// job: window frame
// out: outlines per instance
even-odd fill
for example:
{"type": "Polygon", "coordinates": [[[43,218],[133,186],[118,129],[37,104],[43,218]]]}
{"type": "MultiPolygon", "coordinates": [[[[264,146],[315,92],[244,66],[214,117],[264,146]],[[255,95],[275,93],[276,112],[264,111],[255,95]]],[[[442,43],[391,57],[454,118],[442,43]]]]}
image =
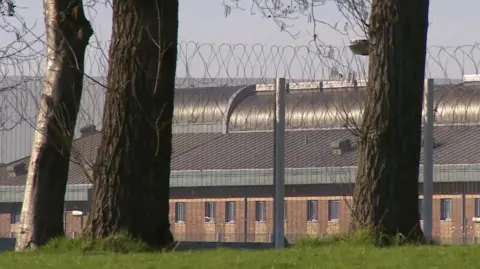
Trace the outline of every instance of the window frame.
{"type": "Polygon", "coordinates": [[[10,224],[16,224],[20,223],[21,219],[22,203],[16,203],[12,205],[10,215],[10,224]]]}
{"type": "Polygon", "coordinates": [[[338,200],[329,200],[328,203],[328,221],[331,222],[336,222],[340,220],[340,201],[338,200]],[[335,203],[336,207],[336,218],[333,217],[332,212],[332,207],[335,203]]]}
{"type": "Polygon", "coordinates": [[[184,202],[175,202],[175,223],[177,223],[181,224],[186,223],[185,216],[186,218],[186,203],[184,202]],[[179,209],[182,208],[182,214],[179,214],[179,209]],[[179,217],[180,215],[181,217],[181,218],[179,217]]]}
{"type": "Polygon", "coordinates": [[[204,222],[207,223],[215,223],[216,219],[216,203],[211,201],[206,201],[208,202],[205,202],[204,222]]]}
{"type": "Polygon", "coordinates": [[[440,200],[441,204],[440,209],[441,207],[440,218],[443,221],[451,221],[453,216],[453,202],[451,198],[445,198],[447,199],[442,199],[440,200]],[[448,204],[448,214],[447,214],[446,208],[447,209],[446,205],[448,204]],[[450,215],[448,216],[446,215],[450,215]]]}
{"type": "Polygon", "coordinates": [[[235,223],[236,219],[236,202],[234,201],[226,201],[225,204],[225,222],[227,223],[231,223],[231,224],[235,223]],[[231,214],[233,216],[230,216],[230,212],[231,214]]]}
{"type": "Polygon", "coordinates": [[[307,221],[310,222],[315,222],[319,221],[319,209],[318,204],[319,206],[319,201],[317,200],[307,200],[307,221]]]}
{"type": "Polygon", "coordinates": [[[267,222],[267,205],[266,201],[256,201],[255,204],[255,220],[256,222],[265,223],[267,222]],[[261,215],[263,216],[260,216],[261,215]]]}
{"type": "Polygon", "coordinates": [[[475,207],[474,211],[475,209],[474,216],[476,218],[480,218],[480,198],[475,198],[475,207]]]}

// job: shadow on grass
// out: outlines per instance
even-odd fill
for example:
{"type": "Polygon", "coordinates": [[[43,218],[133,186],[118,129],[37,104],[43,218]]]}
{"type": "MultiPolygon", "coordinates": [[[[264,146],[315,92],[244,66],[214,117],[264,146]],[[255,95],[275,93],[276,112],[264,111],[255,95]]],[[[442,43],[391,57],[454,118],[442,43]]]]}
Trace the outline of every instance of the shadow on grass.
{"type": "Polygon", "coordinates": [[[62,237],[51,240],[48,244],[39,249],[39,251],[46,252],[67,252],[65,253],[76,252],[92,254],[117,253],[143,253],[157,251],[162,251],[160,250],[155,250],[151,248],[145,243],[132,237],[125,233],[120,233],[108,237],[104,239],[94,240],[87,238],[81,238],[73,239],[62,237]]]}
{"type": "Polygon", "coordinates": [[[376,247],[385,247],[410,246],[421,246],[429,245],[431,246],[440,245],[438,242],[434,241],[413,242],[407,241],[404,237],[400,235],[394,236],[388,236],[384,235],[376,236],[372,235],[372,233],[367,231],[363,231],[355,234],[356,235],[345,234],[341,234],[333,235],[322,237],[309,237],[298,240],[295,244],[295,247],[300,248],[310,248],[330,246],[345,244],[353,246],[358,246],[360,245],[376,247]]]}
{"type": "Polygon", "coordinates": [[[244,243],[240,242],[236,243],[202,242],[175,242],[169,249],[153,249],[143,242],[132,237],[127,234],[116,234],[104,239],[94,240],[87,238],[72,239],[63,237],[51,240],[47,245],[39,249],[40,252],[61,253],[80,253],[90,255],[112,253],[148,253],[153,252],[157,253],[162,252],[169,252],[173,251],[177,252],[208,251],[221,249],[244,250],[265,250],[270,249],[274,246],[269,243],[244,243]]]}
{"type": "MultiPolygon", "coordinates": [[[[70,238],[59,238],[52,240],[45,246],[39,249],[39,251],[49,253],[79,253],[93,255],[112,253],[134,253],[165,252],[167,250],[157,249],[153,249],[147,244],[130,236],[125,233],[119,233],[103,239],[95,240],[88,238],[68,239],[70,238]]],[[[402,236],[389,237],[385,236],[373,236],[368,232],[359,232],[354,235],[341,234],[322,237],[310,237],[297,240],[294,245],[288,246],[295,248],[312,248],[336,246],[357,246],[384,247],[432,245],[441,245],[436,242],[419,242],[415,243],[409,242],[402,236]]],[[[225,249],[250,250],[257,250],[259,251],[273,248],[273,244],[264,244],[252,243],[248,244],[238,243],[234,243],[224,244],[212,242],[184,242],[180,243],[176,242],[174,246],[167,251],[195,251],[225,249]]]]}

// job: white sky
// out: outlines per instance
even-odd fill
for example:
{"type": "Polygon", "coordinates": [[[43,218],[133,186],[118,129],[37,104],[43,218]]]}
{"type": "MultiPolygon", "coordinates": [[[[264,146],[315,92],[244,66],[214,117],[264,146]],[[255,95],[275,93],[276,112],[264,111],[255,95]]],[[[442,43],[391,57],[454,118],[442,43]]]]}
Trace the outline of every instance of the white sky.
{"type": "MultiPolygon", "coordinates": [[[[319,58],[290,46],[305,46],[311,39],[309,34],[312,28],[305,17],[292,22],[291,32],[299,32],[299,37],[294,39],[286,33],[280,31],[278,26],[268,19],[262,18],[259,13],[251,14],[250,8],[251,0],[240,0],[240,4],[248,9],[244,11],[234,10],[227,19],[221,1],[180,0],[180,19],[179,36],[181,41],[193,41],[204,44],[199,50],[192,43],[182,44],[177,72],[178,76],[185,76],[187,61],[190,75],[197,77],[252,76],[256,77],[285,75],[289,77],[309,79],[321,77],[333,66],[338,65],[338,62],[326,62],[319,58]],[[233,44],[241,43],[248,46],[246,47],[219,46],[224,43],[233,44]],[[281,58],[278,48],[269,46],[288,46],[286,50],[282,47],[281,58]],[[263,43],[263,47],[252,45],[263,43]]],[[[428,69],[433,77],[443,77],[458,78],[463,73],[477,73],[475,66],[480,65],[480,49],[474,46],[480,39],[478,32],[480,21],[480,1],[474,0],[449,1],[445,0],[431,0],[430,14],[429,46],[463,46],[463,52],[457,49],[455,57],[437,49],[433,49],[428,64],[428,69]],[[473,54],[474,61],[467,58],[473,54]],[[454,58],[461,61],[458,64],[454,58]],[[433,62],[438,59],[440,63],[433,62]]],[[[95,39],[103,43],[110,38],[111,28],[111,11],[102,3],[86,9],[95,29],[95,39]]],[[[17,0],[18,13],[30,27],[34,25],[33,32],[40,36],[44,31],[42,5],[42,1],[17,0]]],[[[103,53],[92,46],[87,57],[87,73],[94,75],[105,74],[105,65],[97,63],[103,53]]],[[[348,38],[324,27],[319,29],[319,36],[324,43],[336,46],[341,46],[348,43],[348,38]]],[[[343,22],[343,18],[333,5],[317,8],[316,17],[333,24],[338,21],[343,22]]],[[[360,60],[356,59],[352,60],[352,55],[343,51],[337,53],[336,57],[343,57],[340,61],[345,73],[350,68],[362,73],[363,68],[357,66],[360,60]]],[[[9,70],[11,75],[18,75],[26,73],[34,73],[35,68],[30,65],[21,70],[4,66],[0,68],[9,70]]],[[[15,35],[11,33],[0,32],[0,47],[6,46],[15,35]]],[[[452,48],[448,52],[455,52],[452,48]]]]}

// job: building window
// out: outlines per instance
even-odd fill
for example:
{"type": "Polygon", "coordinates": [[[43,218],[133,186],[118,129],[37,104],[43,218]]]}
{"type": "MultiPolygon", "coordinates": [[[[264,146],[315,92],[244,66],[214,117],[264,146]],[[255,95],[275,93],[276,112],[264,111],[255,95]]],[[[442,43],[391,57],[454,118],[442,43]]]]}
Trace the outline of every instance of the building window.
{"type": "Polygon", "coordinates": [[[476,218],[480,218],[480,198],[476,198],[475,201],[475,216],[476,218]]]}
{"type": "Polygon", "coordinates": [[[419,218],[421,220],[423,220],[423,199],[419,199],[418,202],[419,218]]]}
{"type": "Polygon", "coordinates": [[[175,204],[175,222],[178,223],[185,223],[185,203],[183,202],[178,202],[176,203],[175,204]]]}
{"type": "Polygon", "coordinates": [[[11,211],[11,224],[16,224],[20,222],[22,206],[22,203],[17,203],[13,205],[11,211]]]}
{"type": "Polygon", "coordinates": [[[287,201],[284,201],[284,221],[287,221],[287,213],[288,209],[287,211],[287,205],[288,205],[287,201]]]}
{"type": "Polygon", "coordinates": [[[331,200],[329,201],[328,202],[328,215],[329,221],[335,221],[339,220],[339,200],[331,200]]]}
{"type": "Polygon", "coordinates": [[[226,210],[225,214],[226,218],[226,222],[229,223],[234,223],[235,221],[235,202],[231,201],[227,201],[229,202],[226,202],[226,207],[225,205],[226,210]]]}
{"type": "Polygon", "coordinates": [[[307,201],[307,220],[310,221],[317,221],[318,219],[318,201],[316,200],[311,200],[307,201]]]}
{"type": "Polygon", "coordinates": [[[259,222],[266,222],[266,213],[267,209],[266,208],[266,202],[264,201],[257,201],[255,206],[256,214],[256,221],[259,222]]]}
{"type": "Polygon", "coordinates": [[[215,202],[206,202],[205,205],[205,222],[210,223],[216,222],[215,221],[215,202]]]}
{"type": "Polygon", "coordinates": [[[441,220],[451,220],[452,218],[452,200],[450,199],[441,199],[441,220]]]}

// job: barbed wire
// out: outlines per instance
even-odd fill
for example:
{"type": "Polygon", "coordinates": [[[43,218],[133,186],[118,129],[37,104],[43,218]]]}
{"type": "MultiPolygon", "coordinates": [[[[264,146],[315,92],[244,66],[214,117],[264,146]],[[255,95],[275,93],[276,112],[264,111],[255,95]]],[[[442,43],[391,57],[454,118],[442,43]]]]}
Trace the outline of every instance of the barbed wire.
{"type": "MultiPolygon", "coordinates": [[[[353,81],[364,81],[369,58],[353,55],[347,47],[274,46],[259,44],[203,44],[190,41],[179,43],[176,88],[192,88],[177,92],[175,108],[175,124],[186,126],[193,123],[200,124],[217,124],[225,121],[230,97],[243,85],[253,85],[273,82],[275,77],[285,77],[295,89],[287,97],[287,129],[344,128],[360,120],[363,107],[363,94],[358,91],[362,86],[353,87],[353,81]],[[301,90],[299,82],[324,81],[324,88],[301,90]],[[325,84],[331,80],[344,82],[344,86],[329,86],[325,84]]],[[[436,77],[437,90],[436,99],[436,115],[438,124],[478,124],[479,116],[475,106],[479,97],[478,86],[475,82],[462,82],[462,76],[466,74],[477,74],[480,63],[480,43],[455,47],[430,47],[427,54],[426,77],[436,77]]],[[[42,86],[45,62],[44,55],[37,49],[24,53],[30,57],[21,56],[2,58],[1,72],[4,78],[1,83],[0,116],[1,122],[0,127],[4,132],[25,124],[25,133],[34,126],[42,86]]],[[[105,76],[108,65],[107,53],[109,42],[92,41],[87,51],[85,87],[78,127],[93,123],[101,129],[105,88],[105,76]]],[[[256,93],[247,97],[230,113],[227,128],[232,131],[246,131],[271,129],[273,94],[268,92],[256,93]]],[[[28,153],[28,146],[22,151],[28,153]]]]}
{"type": "MultiPolygon", "coordinates": [[[[365,79],[368,66],[368,57],[358,56],[352,54],[348,46],[325,46],[319,47],[315,45],[295,46],[284,46],[257,44],[198,43],[191,41],[179,42],[179,50],[177,68],[177,87],[221,86],[228,84],[251,80],[256,82],[277,77],[300,80],[325,80],[334,78],[338,80],[346,79],[350,73],[354,73],[356,79],[365,79]],[[191,81],[181,80],[183,78],[191,81]]],[[[428,48],[426,60],[426,77],[453,79],[461,79],[463,74],[477,74],[480,63],[480,43],[452,47],[432,46],[428,48]]],[[[40,53],[44,47],[38,47],[33,51],[28,51],[24,53],[17,53],[17,58],[11,58],[6,51],[2,59],[2,73],[11,76],[40,75],[44,74],[44,59],[45,55],[40,53]]],[[[108,65],[108,54],[109,42],[101,42],[94,40],[90,43],[87,53],[86,75],[97,77],[105,77],[108,65]]]]}

